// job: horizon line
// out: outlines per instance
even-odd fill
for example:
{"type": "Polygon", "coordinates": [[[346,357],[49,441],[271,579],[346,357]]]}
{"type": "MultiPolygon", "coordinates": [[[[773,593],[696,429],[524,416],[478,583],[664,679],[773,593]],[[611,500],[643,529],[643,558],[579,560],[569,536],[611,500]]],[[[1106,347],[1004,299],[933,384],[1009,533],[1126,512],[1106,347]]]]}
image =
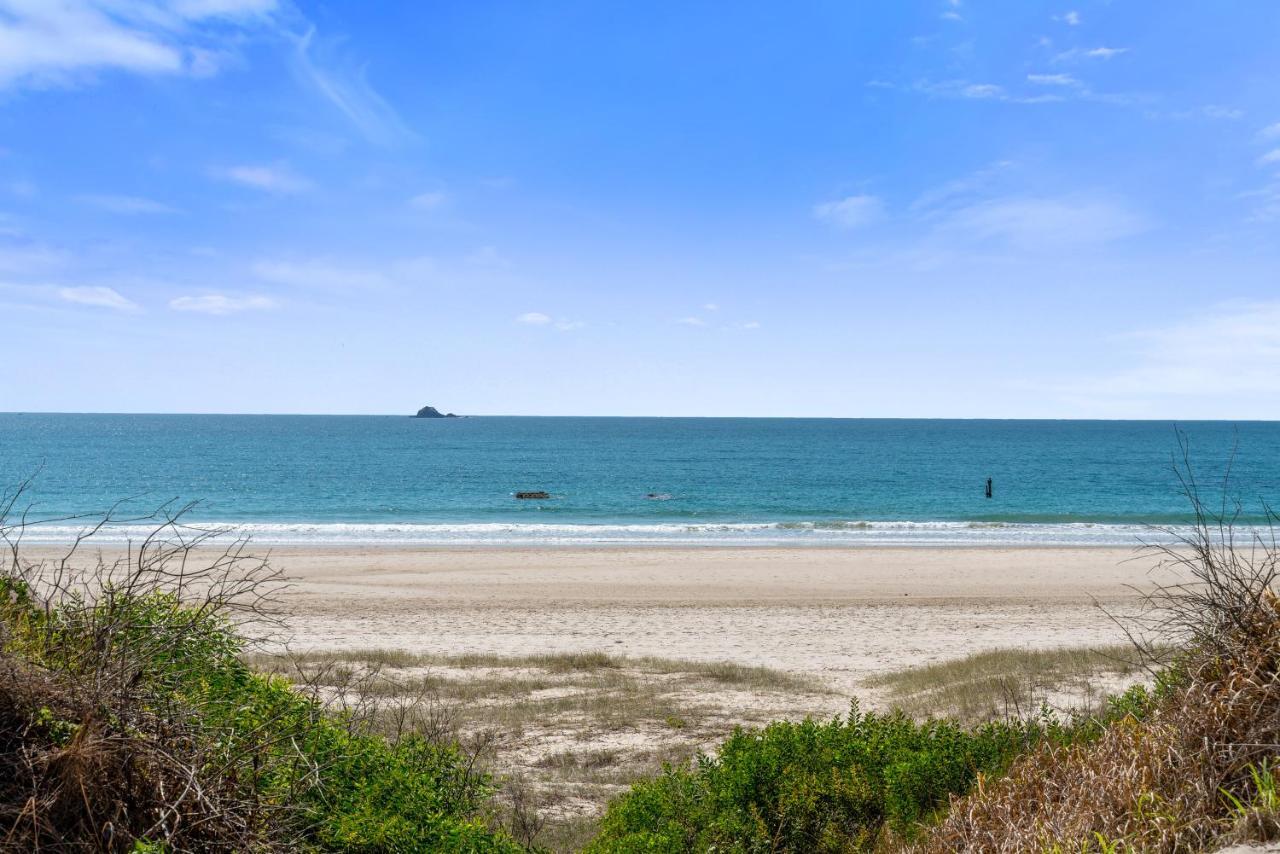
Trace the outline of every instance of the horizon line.
{"type": "Polygon", "coordinates": [[[601,414],[533,414],[493,413],[455,414],[456,418],[417,418],[413,413],[303,412],[118,411],[22,410],[0,411],[0,416],[49,415],[82,416],[157,416],[180,417],[317,417],[410,418],[416,420],[457,420],[469,418],[571,418],[681,420],[831,420],[854,421],[994,421],[1098,422],[1179,423],[1280,423],[1280,419],[1256,418],[1176,418],[1172,417],[1114,418],[1058,416],[976,416],[784,415],[623,415],[601,414]]]}

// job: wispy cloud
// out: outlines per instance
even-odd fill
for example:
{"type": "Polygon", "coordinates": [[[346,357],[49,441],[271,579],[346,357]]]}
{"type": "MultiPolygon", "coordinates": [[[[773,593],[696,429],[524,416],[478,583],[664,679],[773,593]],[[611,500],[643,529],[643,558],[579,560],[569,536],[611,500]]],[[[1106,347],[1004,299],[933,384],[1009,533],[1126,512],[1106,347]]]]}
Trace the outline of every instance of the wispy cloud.
{"type": "Polygon", "coordinates": [[[874,195],[860,194],[818,204],[813,209],[813,216],[818,220],[843,229],[855,229],[870,225],[882,218],[884,210],[882,201],[874,195]]]}
{"type": "Polygon", "coordinates": [[[496,246],[488,245],[477,248],[466,256],[465,261],[468,265],[492,270],[505,269],[512,266],[512,262],[501,253],[496,246]]]}
{"type": "Polygon", "coordinates": [[[1276,122],[1260,130],[1258,134],[1259,138],[1265,140],[1275,140],[1280,139],[1280,122],[1276,122]]]}
{"type": "Polygon", "coordinates": [[[566,318],[554,319],[546,313],[535,311],[530,311],[515,317],[515,322],[522,325],[551,328],[561,332],[568,332],[584,328],[588,325],[583,321],[566,318]]]}
{"type": "Polygon", "coordinates": [[[1276,148],[1263,154],[1258,158],[1257,163],[1260,165],[1267,165],[1280,163],[1280,148],[1276,148]]]}
{"type": "Polygon", "coordinates": [[[927,216],[933,216],[961,201],[971,199],[981,193],[990,191],[991,186],[1017,165],[1013,161],[1001,160],[959,178],[954,179],[921,194],[910,206],[911,211],[923,213],[927,216]]]}
{"type": "Polygon", "coordinates": [[[958,93],[961,97],[973,99],[1000,99],[1006,96],[1004,89],[1000,85],[985,83],[967,83],[957,88],[958,93]]]}
{"type": "Polygon", "coordinates": [[[1056,93],[1040,93],[1028,95],[1011,92],[1001,85],[987,82],[976,82],[964,79],[953,79],[942,81],[922,80],[917,82],[910,88],[914,91],[937,97],[982,101],[1028,104],[1052,103],[1064,100],[1063,95],[1056,93]]]}
{"type": "Polygon", "coordinates": [[[1053,20],[1072,26],[1077,26],[1081,24],[1082,19],[1078,11],[1072,10],[1060,15],[1053,16],[1053,20]]]}
{"type": "Polygon", "coordinates": [[[168,305],[173,311],[198,313],[219,316],[229,315],[247,311],[272,309],[277,306],[276,300],[260,295],[235,295],[212,293],[206,294],[181,296],[171,300],[168,305]]]}
{"type": "Polygon", "coordinates": [[[1115,57],[1129,52],[1130,48],[1118,48],[1102,46],[1093,48],[1075,48],[1057,53],[1052,60],[1056,62],[1070,62],[1093,59],[1109,60],[1115,57]]]}
{"type": "Polygon", "coordinates": [[[1034,74],[1027,74],[1027,81],[1039,85],[1071,87],[1077,87],[1082,85],[1079,80],[1072,75],[1064,73],[1052,74],[1034,74]]]}
{"type": "Polygon", "coordinates": [[[55,248],[34,243],[20,241],[10,245],[0,245],[0,271],[25,274],[43,272],[54,268],[65,267],[70,259],[67,253],[55,248]]]}
{"type": "Polygon", "coordinates": [[[326,259],[298,260],[262,260],[251,265],[251,272],[260,280],[274,284],[307,289],[317,289],[339,291],[366,290],[386,287],[393,282],[393,276],[385,270],[351,266],[335,263],[326,259]]]}
{"type": "Polygon", "coordinates": [[[707,325],[706,321],[700,318],[693,316],[686,316],[675,320],[675,324],[696,327],[703,327],[707,325]]]}
{"type": "Polygon", "coordinates": [[[1006,196],[983,200],[951,211],[938,223],[940,232],[975,241],[998,241],[1021,249],[1046,249],[1105,243],[1139,234],[1150,227],[1150,223],[1121,200],[1110,196],[1077,194],[1063,197],[1006,196]]]}
{"type": "Polygon", "coordinates": [[[377,145],[392,146],[412,141],[417,137],[403,121],[395,110],[368,81],[368,65],[354,64],[337,54],[336,43],[319,41],[313,27],[297,39],[293,63],[296,76],[335,108],[369,141],[377,145]]]}
{"type": "Polygon", "coordinates": [[[274,194],[296,194],[312,189],[314,185],[310,180],[295,173],[286,165],[238,165],[214,171],[216,176],[244,186],[274,194]]]}
{"type": "Polygon", "coordinates": [[[57,295],[61,300],[75,304],[109,309],[129,313],[137,313],[141,307],[112,288],[103,286],[80,286],[78,287],[62,287],[57,289],[57,295]]]}
{"type": "Polygon", "coordinates": [[[1211,104],[1201,108],[1201,112],[1205,117],[1213,119],[1237,120],[1244,117],[1246,113],[1243,109],[1221,105],[1211,104]]]}
{"type": "Polygon", "coordinates": [[[1258,189],[1243,193],[1239,196],[1252,204],[1252,209],[1248,218],[1250,222],[1268,223],[1280,220],[1280,180],[1274,180],[1258,189]]]}
{"type": "Polygon", "coordinates": [[[109,195],[86,194],[77,196],[76,200],[82,203],[114,214],[131,215],[154,215],[178,213],[177,209],[167,204],[149,198],[124,195],[109,195]]]}
{"type": "Polygon", "coordinates": [[[920,79],[909,85],[899,85],[876,81],[878,86],[927,95],[931,97],[1006,104],[1037,105],[1082,101],[1120,105],[1133,105],[1149,100],[1147,96],[1133,94],[1095,91],[1072,74],[1029,73],[1024,80],[1036,88],[1020,91],[1018,87],[961,78],[944,80],[920,79]]]}
{"type": "Polygon", "coordinates": [[[409,206],[418,210],[429,211],[438,209],[446,203],[448,197],[444,192],[438,191],[431,191],[422,193],[414,196],[408,200],[409,206]]]}
{"type": "Polygon", "coordinates": [[[72,85],[90,80],[95,72],[113,70],[141,74],[207,74],[215,71],[208,58],[233,44],[244,31],[268,24],[276,8],[276,0],[177,0],[173,2],[131,0],[0,0],[0,87],[20,85],[72,85]]]}
{"type": "Polygon", "coordinates": [[[1209,308],[1199,316],[1168,325],[1133,332],[1123,338],[1135,349],[1128,367],[1108,375],[1090,377],[1062,384],[1063,393],[1094,397],[1110,397],[1127,401],[1175,397],[1211,397],[1219,395],[1274,396],[1280,393],[1280,301],[1223,303],[1209,308]]]}
{"type": "Polygon", "coordinates": [[[1145,115],[1151,119],[1186,120],[1205,119],[1234,121],[1244,118],[1246,113],[1243,109],[1217,104],[1210,104],[1195,108],[1171,110],[1147,110],[1145,115]]]}

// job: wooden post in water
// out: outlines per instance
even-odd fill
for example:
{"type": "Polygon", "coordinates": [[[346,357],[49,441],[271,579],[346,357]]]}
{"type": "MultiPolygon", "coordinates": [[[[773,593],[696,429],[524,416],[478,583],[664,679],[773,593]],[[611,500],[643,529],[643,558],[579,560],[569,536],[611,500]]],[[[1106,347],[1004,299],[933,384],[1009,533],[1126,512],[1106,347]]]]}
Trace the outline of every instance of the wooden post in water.
{"type": "Polygon", "coordinates": [[[985,492],[985,497],[990,500],[993,496],[993,480],[989,477],[986,481],[985,492]]]}

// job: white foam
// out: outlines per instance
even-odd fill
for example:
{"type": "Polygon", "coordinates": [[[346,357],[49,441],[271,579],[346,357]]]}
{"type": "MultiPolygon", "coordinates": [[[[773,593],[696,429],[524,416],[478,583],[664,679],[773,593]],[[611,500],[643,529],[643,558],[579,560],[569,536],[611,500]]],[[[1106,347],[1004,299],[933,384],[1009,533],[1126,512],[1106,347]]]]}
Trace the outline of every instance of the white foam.
{"type": "MultiPolygon", "coordinates": [[[[1133,545],[1168,538],[1149,526],[1094,523],[1025,523],[970,521],[903,521],[833,520],[828,521],[583,524],[519,523],[346,523],[188,522],[193,530],[227,530],[229,535],[247,536],[257,543],[289,545],[377,545],[507,546],[678,545],[974,545],[1133,545]]],[[[67,543],[85,529],[68,525],[36,525],[25,530],[22,541],[35,544],[67,543]]],[[[104,527],[92,540],[103,545],[139,540],[153,529],[140,524],[104,527]]]]}

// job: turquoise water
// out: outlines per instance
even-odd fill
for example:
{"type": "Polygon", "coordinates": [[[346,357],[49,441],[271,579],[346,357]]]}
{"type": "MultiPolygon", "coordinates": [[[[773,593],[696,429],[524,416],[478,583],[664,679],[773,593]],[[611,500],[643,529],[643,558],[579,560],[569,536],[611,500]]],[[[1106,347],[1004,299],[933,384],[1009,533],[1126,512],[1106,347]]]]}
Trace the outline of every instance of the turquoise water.
{"type": "MultiPolygon", "coordinates": [[[[126,496],[135,510],[170,499],[200,501],[189,517],[193,521],[243,524],[258,540],[274,542],[591,543],[625,542],[762,543],[1129,543],[1148,526],[1184,522],[1186,507],[1170,465],[1177,446],[1172,422],[587,418],[485,417],[425,421],[406,417],[0,414],[0,482],[10,484],[42,466],[33,494],[40,516],[95,512],[126,496]],[[550,501],[517,501],[516,490],[547,490],[550,501]],[[994,498],[983,497],[987,477],[994,480],[994,498]]],[[[1247,504],[1246,523],[1259,523],[1262,498],[1280,504],[1280,423],[1186,423],[1198,474],[1215,496],[1232,447],[1238,446],[1231,490],[1247,504]]],[[[65,537],[72,526],[53,525],[36,537],[65,537]]]]}

